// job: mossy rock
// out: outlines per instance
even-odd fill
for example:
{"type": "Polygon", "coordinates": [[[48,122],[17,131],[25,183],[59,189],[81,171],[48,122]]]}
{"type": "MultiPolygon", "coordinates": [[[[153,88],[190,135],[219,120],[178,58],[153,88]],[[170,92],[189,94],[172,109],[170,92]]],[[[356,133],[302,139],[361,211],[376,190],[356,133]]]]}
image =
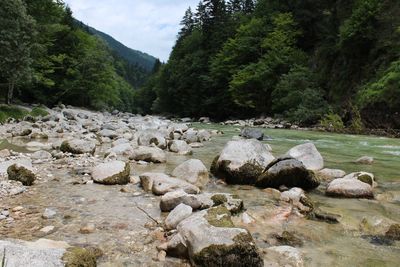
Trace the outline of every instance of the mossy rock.
{"type": "Polygon", "coordinates": [[[299,247],[303,245],[303,241],[293,232],[286,231],[282,231],[284,232],[280,235],[274,235],[274,237],[279,243],[279,245],[282,245],[295,247],[299,247]]]}
{"type": "Polygon", "coordinates": [[[34,173],[30,170],[23,166],[19,164],[12,164],[14,165],[9,166],[7,170],[8,178],[10,180],[15,180],[21,182],[24,186],[29,186],[33,185],[33,184],[36,179],[36,177],[34,173]]]}
{"type": "Polygon", "coordinates": [[[264,169],[263,167],[256,163],[247,162],[239,168],[233,170],[229,169],[228,165],[230,164],[230,161],[224,161],[219,164],[218,169],[216,176],[225,180],[229,184],[250,185],[254,185],[257,179],[262,173],[264,169]]]}
{"type": "Polygon", "coordinates": [[[214,203],[214,206],[218,206],[223,204],[227,202],[228,201],[226,195],[222,194],[216,194],[212,196],[211,199],[214,203]]]}
{"type": "Polygon", "coordinates": [[[212,245],[204,249],[200,252],[192,255],[191,259],[195,266],[214,267],[225,266],[246,267],[250,266],[255,267],[260,267],[264,266],[262,257],[260,255],[259,251],[255,245],[254,241],[249,233],[243,233],[238,235],[234,239],[234,244],[230,245],[212,245]]]}
{"type": "Polygon", "coordinates": [[[65,263],[65,267],[96,267],[97,265],[97,258],[99,258],[102,254],[102,252],[98,249],[94,248],[90,248],[72,247],[73,248],[69,248],[62,258],[65,263]]]}
{"type": "Polygon", "coordinates": [[[400,240],[400,224],[392,224],[389,229],[386,233],[385,236],[393,240],[400,240]]]}
{"type": "Polygon", "coordinates": [[[373,182],[374,182],[372,177],[370,175],[363,173],[365,174],[361,174],[356,178],[359,180],[372,186],[373,186],[373,182]]]}
{"type": "Polygon", "coordinates": [[[209,224],[215,227],[218,227],[231,228],[235,227],[231,219],[231,214],[229,210],[224,206],[221,205],[216,207],[211,208],[207,211],[207,215],[205,217],[209,224]]]}
{"type": "Polygon", "coordinates": [[[88,153],[93,155],[95,152],[96,147],[95,145],[85,141],[79,140],[67,140],[61,143],[60,150],[65,153],[80,154],[88,153]]]}

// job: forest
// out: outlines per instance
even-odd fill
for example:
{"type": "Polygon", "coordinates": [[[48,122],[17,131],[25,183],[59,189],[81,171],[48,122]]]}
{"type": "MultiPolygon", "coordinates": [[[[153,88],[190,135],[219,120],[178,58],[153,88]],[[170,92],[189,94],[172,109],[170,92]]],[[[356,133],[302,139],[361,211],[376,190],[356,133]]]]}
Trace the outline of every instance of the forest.
{"type": "Polygon", "coordinates": [[[129,55],[135,51],[123,46],[110,37],[74,19],[70,8],[60,0],[3,0],[0,15],[0,86],[4,102],[38,103],[51,106],[61,103],[101,110],[117,109],[142,114],[161,114],[169,116],[196,117],[208,116],[217,121],[232,118],[244,118],[270,116],[281,118],[303,125],[325,124],[340,128],[347,127],[357,131],[363,128],[400,128],[400,2],[395,0],[284,0],[201,0],[196,9],[188,8],[181,22],[181,29],[168,61],[164,64],[145,54],[129,55]],[[136,58],[141,64],[131,62],[136,58]]]}
{"type": "MultiPolygon", "coordinates": [[[[98,37],[100,33],[73,18],[71,9],[61,0],[2,0],[0,11],[0,76],[1,96],[7,104],[14,102],[34,103],[52,106],[62,103],[99,110],[117,109],[132,112],[136,111],[134,101],[135,89],[143,84],[147,79],[150,73],[149,64],[155,64],[153,58],[136,59],[137,63],[133,62],[135,58],[129,61],[120,54],[120,50],[112,48],[107,41],[113,41],[108,35],[104,36],[110,39],[105,40],[98,37]]],[[[135,51],[125,51],[125,55],[132,57],[135,51]]],[[[114,41],[113,45],[119,43],[114,41]]]]}
{"type": "Polygon", "coordinates": [[[362,127],[379,128],[400,128],[400,8],[400,2],[395,0],[284,0],[229,0],[204,0],[199,3],[196,10],[188,9],[181,22],[182,27],[168,62],[159,69],[139,91],[137,98],[139,111],[145,113],[161,113],[192,117],[209,116],[217,120],[229,118],[245,118],[257,116],[271,116],[280,117],[305,125],[315,124],[321,121],[342,127],[348,127],[358,130],[362,127]]]}

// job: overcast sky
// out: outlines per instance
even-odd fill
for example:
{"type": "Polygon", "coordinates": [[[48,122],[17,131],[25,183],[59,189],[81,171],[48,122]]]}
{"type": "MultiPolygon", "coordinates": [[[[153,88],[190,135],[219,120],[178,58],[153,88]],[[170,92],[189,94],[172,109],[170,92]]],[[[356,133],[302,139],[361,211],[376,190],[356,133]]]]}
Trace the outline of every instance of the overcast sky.
{"type": "Polygon", "coordinates": [[[93,27],[110,35],[127,46],[131,48],[145,52],[159,58],[163,61],[167,60],[176,39],[176,36],[180,28],[179,23],[183,16],[185,11],[189,6],[196,7],[199,0],[64,0],[71,8],[76,18],[93,27]]]}

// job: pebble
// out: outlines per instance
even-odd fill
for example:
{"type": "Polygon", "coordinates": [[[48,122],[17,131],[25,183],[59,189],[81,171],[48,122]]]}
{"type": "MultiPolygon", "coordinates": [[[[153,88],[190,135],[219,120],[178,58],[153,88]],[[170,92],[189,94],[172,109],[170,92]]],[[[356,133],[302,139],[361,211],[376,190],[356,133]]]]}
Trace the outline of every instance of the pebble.
{"type": "Polygon", "coordinates": [[[41,229],[40,230],[41,233],[45,234],[49,234],[56,229],[55,228],[54,226],[47,226],[45,227],[44,227],[41,229]]]}
{"type": "Polygon", "coordinates": [[[3,210],[1,213],[1,215],[3,215],[7,217],[9,216],[10,212],[7,210],[3,210]]]}
{"type": "Polygon", "coordinates": [[[80,228],[79,232],[82,234],[88,234],[92,233],[96,230],[96,226],[94,224],[90,223],[88,224],[87,224],[84,226],[80,228]]]}
{"type": "Polygon", "coordinates": [[[47,207],[42,215],[42,218],[45,219],[51,219],[55,217],[57,213],[55,210],[48,208],[47,207]]]}
{"type": "Polygon", "coordinates": [[[166,258],[166,252],[162,250],[161,252],[160,250],[157,256],[158,261],[161,262],[165,262],[166,258]]]}
{"type": "Polygon", "coordinates": [[[14,212],[20,211],[24,209],[22,206],[18,206],[16,207],[15,207],[11,210],[14,212]]]}

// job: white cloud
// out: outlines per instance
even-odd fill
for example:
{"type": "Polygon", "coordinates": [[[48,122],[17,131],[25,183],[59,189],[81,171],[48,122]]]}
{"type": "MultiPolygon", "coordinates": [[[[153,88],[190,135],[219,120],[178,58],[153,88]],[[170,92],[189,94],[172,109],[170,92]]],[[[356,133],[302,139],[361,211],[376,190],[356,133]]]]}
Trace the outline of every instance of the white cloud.
{"type": "Polygon", "coordinates": [[[186,9],[190,6],[194,9],[200,0],[64,0],[71,8],[76,18],[93,27],[110,35],[127,46],[150,54],[166,61],[176,40],[176,36],[180,28],[179,22],[180,22],[186,9]]]}

